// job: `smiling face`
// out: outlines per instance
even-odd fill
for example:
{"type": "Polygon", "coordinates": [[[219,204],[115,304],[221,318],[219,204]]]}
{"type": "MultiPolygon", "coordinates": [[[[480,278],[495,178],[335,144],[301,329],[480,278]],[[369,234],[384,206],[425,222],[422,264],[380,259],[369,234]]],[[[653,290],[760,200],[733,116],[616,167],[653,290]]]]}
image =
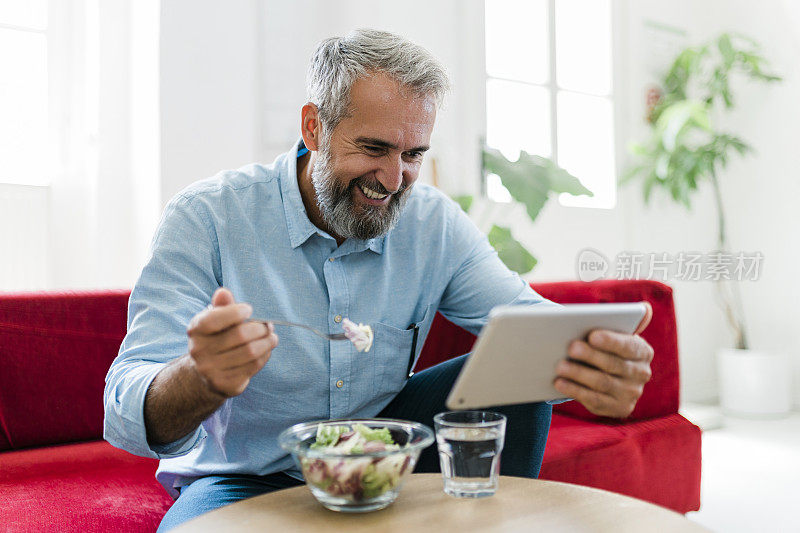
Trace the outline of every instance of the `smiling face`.
{"type": "Polygon", "coordinates": [[[329,133],[323,131],[316,117],[316,111],[310,103],[303,110],[303,136],[309,149],[317,149],[311,160],[310,180],[313,188],[303,187],[301,175],[301,190],[305,195],[313,191],[317,213],[310,213],[313,222],[316,214],[329,232],[340,238],[370,239],[384,234],[392,228],[398,219],[412,186],[418,177],[424,153],[428,149],[436,115],[436,98],[432,95],[418,95],[403,87],[386,75],[379,73],[356,81],[351,88],[349,114],[329,133]],[[307,112],[313,115],[314,120],[308,121],[307,112]]]}

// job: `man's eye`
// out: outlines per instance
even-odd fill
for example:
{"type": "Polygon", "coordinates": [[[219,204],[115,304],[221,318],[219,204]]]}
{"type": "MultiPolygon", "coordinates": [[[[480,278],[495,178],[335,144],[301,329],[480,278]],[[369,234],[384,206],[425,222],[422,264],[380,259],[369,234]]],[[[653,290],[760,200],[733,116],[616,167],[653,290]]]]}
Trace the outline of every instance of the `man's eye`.
{"type": "Polygon", "coordinates": [[[409,151],[411,152],[406,152],[406,156],[411,159],[418,159],[422,158],[424,152],[420,151],[409,151]]]}
{"type": "Polygon", "coordinates": [[[365,146],[365,149],[369,152],[376,154],[383,153],[383,148],[375,146],[365,146]]]}

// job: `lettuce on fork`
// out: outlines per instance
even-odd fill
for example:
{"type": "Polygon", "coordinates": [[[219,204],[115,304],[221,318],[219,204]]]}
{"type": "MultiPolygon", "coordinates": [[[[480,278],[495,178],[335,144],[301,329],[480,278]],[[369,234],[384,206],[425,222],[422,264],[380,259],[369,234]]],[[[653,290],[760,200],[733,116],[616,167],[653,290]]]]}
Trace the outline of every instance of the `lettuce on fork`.
{"type": "Polygon", "coordinates": [[[350,340],[359,352],[368,352],[373,344],[374,334],[371,326],[360,323],[356,324],[347,318],[343,318],[342,325],[345,336],[350,340]]]}

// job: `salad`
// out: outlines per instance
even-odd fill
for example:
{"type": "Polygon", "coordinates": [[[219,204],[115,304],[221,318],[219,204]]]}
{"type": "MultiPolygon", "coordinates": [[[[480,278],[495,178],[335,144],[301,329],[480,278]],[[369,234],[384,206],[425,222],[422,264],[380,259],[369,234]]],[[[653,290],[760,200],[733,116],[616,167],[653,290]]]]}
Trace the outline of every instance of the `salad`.
{"type": "Polygon", "coordinates": [[[403,475],[411,465],[412,453],[399,453],[378,457],[360,456],[364,454],[393,450],[400,450],[404,448],[394,442],[387,427],[374,429],[361,424],[355,424],[351,427],[347,425],[320,425],[317,430],[316,441],[310,445],[310,450],[331,452],[331,458],[304,458],[301,462],[303,473],[307,483],[326,492],[330,495],[357,501],[374,498],[398,486],[403,475]]]}

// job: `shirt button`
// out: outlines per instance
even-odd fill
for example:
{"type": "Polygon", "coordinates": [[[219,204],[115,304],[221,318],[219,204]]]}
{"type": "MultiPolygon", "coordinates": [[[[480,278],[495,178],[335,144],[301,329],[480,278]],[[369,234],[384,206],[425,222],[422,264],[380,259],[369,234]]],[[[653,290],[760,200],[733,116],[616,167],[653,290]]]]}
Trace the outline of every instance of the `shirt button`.
{"type": "Polygon", "coordinates": [[[335,258],[331,257],[328,259],[330,262],[334,262],[335,258]]]}
{"type": "Polygon", "coordinates": [[[343,380],[338,380],[336,383],[336,387],[338,388],[342,388],[344,384],[343,380]]]}
{"type": "Polygon", "coordinates": [[[342,317],[341,315],[337,315],[334,317],[334,321],[337,323],[340,323],[342,321],[342,317]]]}

